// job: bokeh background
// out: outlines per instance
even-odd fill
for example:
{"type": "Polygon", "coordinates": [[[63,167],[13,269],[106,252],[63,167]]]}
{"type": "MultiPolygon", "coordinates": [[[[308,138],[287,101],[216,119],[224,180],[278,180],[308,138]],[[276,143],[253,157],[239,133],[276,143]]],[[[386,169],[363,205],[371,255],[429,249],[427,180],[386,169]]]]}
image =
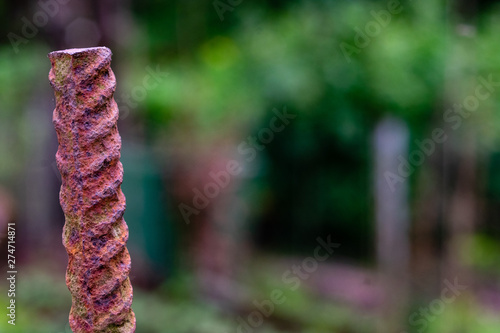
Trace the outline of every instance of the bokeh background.
{"type": "Polygon", "coordinates": [[[374,0],[258,0],[184,1],[124,0],[78,1],[74,0],[0,1],[0,206],[0,309],[7,308],[7,223],[17,223],[17,321],[13,327],[0,312],[0,332],[71,333],[67,321],[71,300],[64,279],[67,256],[60,240],[64,218],[57,198],[61,180],[54,160],[58,142],[51,121],[55,102],[47,77],[50,67],[47,52],[72,47],[108,46],[113,52],[112,65],[118,84],[115,95],[120,111],[119,129],[123,139],[122,158],[125,172],[123,190],[127,198],[126,220],[129,226],[135,313],[138,333],[285,333],[357,333],[372,332],[487,333],[500,331],[500,99],[500,6],[492,0],[423,0],[406,2],[374,0]],[[214,190],[214,174],[221,174],[232,160],[239,164],[238,172],[214,190]],[[334,251],[319,247],[326,242],[336,243],[334,251]]]}

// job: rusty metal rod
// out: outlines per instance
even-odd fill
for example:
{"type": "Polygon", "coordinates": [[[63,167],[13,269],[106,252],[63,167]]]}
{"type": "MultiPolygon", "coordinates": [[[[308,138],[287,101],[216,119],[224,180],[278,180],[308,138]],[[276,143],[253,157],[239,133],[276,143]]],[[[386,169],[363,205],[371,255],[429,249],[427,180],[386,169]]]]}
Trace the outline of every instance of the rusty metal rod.
{"type": "Polygon", "coordinates": [[[133,294],[129,276],[131,264],[126,244],[128,237],[128,228],[123,218],[126,204],[121,188],[123,169],[120,159],[121,140],[117,127],[119,111],[113,96],[117,84],[110,66],[112,52],[104,46],[95,48],[73,49],[52,52],[48,55],[52,65],[49,75],[50,82],[55,92],[56,106],[52,117],[59,143],[56,159],[62,178],[60,201],[65,217],[63,240],[69,259],[66,275],[66,283],[72,295],[72,305],[69,318],[71,329],[76,333],[117,332],[126,333],[135,332],[135,316],[131,308],[133,294]]]}

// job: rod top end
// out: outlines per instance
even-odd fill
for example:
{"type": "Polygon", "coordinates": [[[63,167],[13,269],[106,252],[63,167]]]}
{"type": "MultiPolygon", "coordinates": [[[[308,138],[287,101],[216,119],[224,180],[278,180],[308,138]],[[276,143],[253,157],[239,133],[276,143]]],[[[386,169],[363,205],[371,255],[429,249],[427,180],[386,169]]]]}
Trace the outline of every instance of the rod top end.
{"type": "Polygon", "coordinates": [[[112,53],[110,49],[106,47],[92,47],[88,48],[74,48],[50,52],[48,55],[49,58],[54,58],[59,56],[68,55],[72,57],[83,55],[88,55],[98,53],[103,53],[111,55],[111,53],[112,53]]]}

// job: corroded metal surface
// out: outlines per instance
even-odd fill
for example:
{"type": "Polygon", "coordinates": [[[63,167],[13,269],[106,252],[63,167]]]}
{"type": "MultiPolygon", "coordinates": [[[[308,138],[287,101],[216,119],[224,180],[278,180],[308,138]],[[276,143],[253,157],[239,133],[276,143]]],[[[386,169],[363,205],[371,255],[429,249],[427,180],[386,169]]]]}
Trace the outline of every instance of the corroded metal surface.
{"type": "Polygon", "coordinates": [[[49,53],[52,68],[48,76],[57,97],[53,120],[60,146],[55,158],[62,177],[60,202],[66,218],[63,234],[63,242],[69,257],[66,279],[67,285],[72,295],[72,307],[70,313],[70,326],[75,333],[100,332],[106,333],[119,332],[135,332],[135,315],[131,309],[132,291],[129,275],[131,265],[126,243],[128,236],[128,229],[123,217],[125,206],[125,198],[121,190],[123,170],[120,160],[121,139],[117,127],[119,112],[113,97],[116,84],[115,77],[110,67],[111,51],[104,47],[83,49],[71,49],[49,53]]]}

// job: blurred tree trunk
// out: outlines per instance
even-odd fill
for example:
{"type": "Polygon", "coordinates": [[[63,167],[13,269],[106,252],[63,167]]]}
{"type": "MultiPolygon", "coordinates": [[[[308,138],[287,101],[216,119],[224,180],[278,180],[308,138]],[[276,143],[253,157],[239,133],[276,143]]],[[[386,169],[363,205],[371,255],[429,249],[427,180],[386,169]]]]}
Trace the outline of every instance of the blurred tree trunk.
{"type": "Polygon", "coordinates": [[[409,178],[404,176],[401,171],[400,158],[407,159],[408,153],[409,137],[408,128],[403,121],[390,118],[385,118],[377,125],[374,135],[375,173],[375,200],[377,239],[377,260],[384,296],[383,312],[377,332],[399,332],[403,324],[404,326],[408,302],[409,237],[408,233],[409,225],[408,196],[409,178]]]}
{"type": "Polygon", "coordinates": [[[178,164],[174,173],[174,195],[179,203],[187,205],[195,209],[196,213],[190,214],[187,220],[183,218],[181,223],[188,224],[184,227],[187,231],[189,251],[197,280],[199,296],[226,308],[232,309],[238,301],[239,291],[236,287],[235,277],[246,256],[246,242],[243,231],[243,224],[246,218],[242,200],[238,194],[242,181],[239,177],[231,176],[226,186],[218,186],[218,193],[212,197],[206,195],[205,189],[208,184],[216,184],[213,175],[225,170],[230,159],[224,146],[214,146],[210,152],[194,153],[190,156],[179,156],[175,158],[178,164]],[[200,202],[206,201],[206,207],[202,208],[194,204],[193,200],[200,202]],[[200,196],[206,199],[199,200],[200,196]]]}
{"type": "MultiPolygon", "coordinates": [[[[462,124],[459,128],[449,131],[449,138],[443,146],[445,199],[443,207],[443,217],[445,232],[443,267],[442,265],[443,278],[451,279],[458,278],[461,283],[470,286],[472,282],[471,273],[463,262],[463,255],[467,239],[473,235],[475,225],[477,221],[477,199],[476,195],[477,183],[477,157],[474,124],[474,113],[470,112],[469,115],[463,117],[462,124]]],[[[475,24],[477,1],[470,1],[458,0],[451,3],[454,9],[450,11],[450,39],[452,43],[446,69],[446,93],[449,104],[463,104],[466,97],[473,94],[477,85],[476,79],[477,75],[475,48],[476,28],[475,24]]]]}
{"type": "Polygon", "coordinates": [[[465,266],[463,262],[463,254],[468,240],[473,234],[477,218],[478,205],[476,192],[477,184],[477,174],[476,148],[474,136],[470,134],[458,157],[456,168],[456,175],[452,189],[449,194],[449,202],[446,211],[446,219],[449,236],[446,249],[445,266],[445,275],[451,278],[458,276],[463,283],[470,285],[472,283],[471,274],[465,266]]]}
{"type": "Polygon", "coordinates": [[[439,238],[441,226],[443,201],[445,193],[443,186],[443,149],[441,145],[437,145],[434,154],[429,157],[429,161],[423,165],[417,174],[418,178],[416,182],[414,210],[415,221],[412,230],[412,263],[411,272],[412,296],[418,301],[426,302],[431,299],[439,292],[440,286],[440,267],[441,251],[439,238]]]}

